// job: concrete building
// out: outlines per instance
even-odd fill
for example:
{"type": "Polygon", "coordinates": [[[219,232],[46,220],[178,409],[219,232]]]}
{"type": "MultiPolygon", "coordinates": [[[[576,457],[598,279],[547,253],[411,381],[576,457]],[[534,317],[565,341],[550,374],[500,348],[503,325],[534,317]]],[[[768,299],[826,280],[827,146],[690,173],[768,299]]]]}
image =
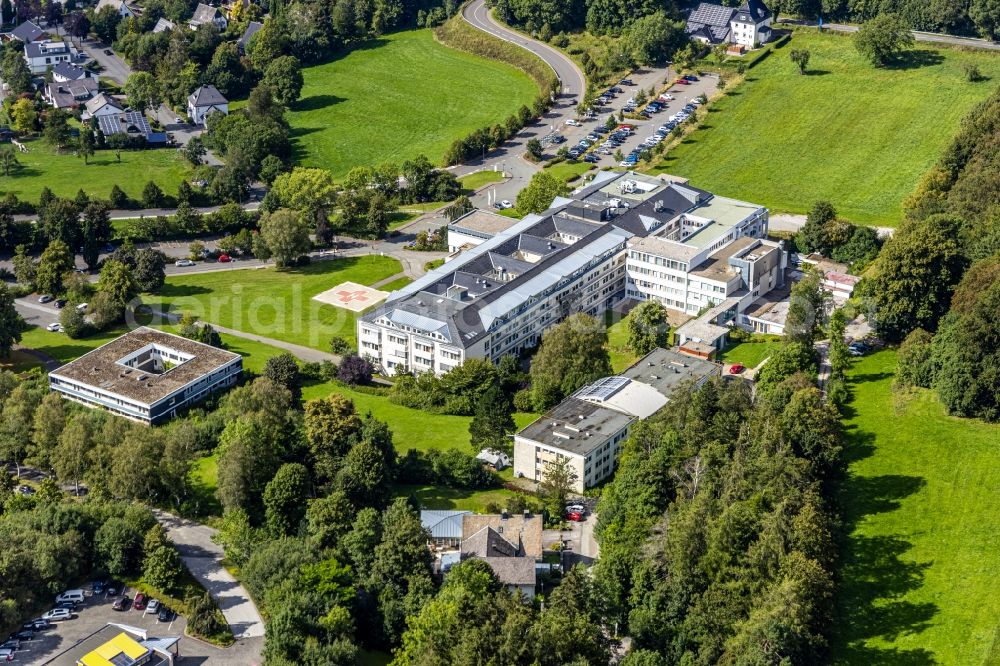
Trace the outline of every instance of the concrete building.
{"type": "Polygon", "coordinates": [[[643,271],[657,267],[649,252],[638,253],[635,261],[628,257],[627,246],[645,242],[681,253],[685,266],[675,268],[684,286],[682,311],[694,314],[709,299],[711,287],[686,284],[688,269],[709,261],[710,254],[738,237],[766,235],[768,215],[764,207],[719,197],[685,184],[631,173],[600,172],[591,183],[566,198],[558,197],[543,215],[531,215],[512,223],[491,213],[475,212],[454,221],[449,229],[449,245],[469,248],[444,265],[390,295],[383,305],[358,319],[358,350],[388,376],[403,370],[443,374],[471,357],[495,360],[537,346],[544,331],[579,311],[597,317],[626,298],[644,299],[654,294],[643,271]],[[641,283],[632,287],[629,277],[641,283]]]}
{"type": "Polygon", "coordinates": [[[514,476],[541,482],[550,464],[568,459],[577,476],[575,492],[582,492],[609,477],[614,471],[618,454],[634,423],[649,417],[665,405],[675,390],[693,390],[721,372],[721,366],[708,361],[690,357],[671,350],[657,348],[617,376],[604,378],[581,389],[517,433],[514,439],[514,476]]]}
{"type": "Polygon", "coordinates": [[[147,327],[139,327],[49,373],[50,389],[61,393],[65,397],[90,407],[101,408],[123,417],[148,424],[155,424],[171,419],[181,410],[202,400],[210,394],[234,386],[242,372],[242,357],[237,354],[147,327]]]}

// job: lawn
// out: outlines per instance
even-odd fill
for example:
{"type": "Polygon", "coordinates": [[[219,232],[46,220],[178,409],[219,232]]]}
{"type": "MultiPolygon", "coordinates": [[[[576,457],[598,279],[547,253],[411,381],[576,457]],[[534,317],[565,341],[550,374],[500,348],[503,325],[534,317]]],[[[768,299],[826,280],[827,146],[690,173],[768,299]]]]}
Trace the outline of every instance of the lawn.
{"type": "MultiPolygon", "coordinates": [[[[422,450],[457,448],[472,453],[468,430],[471,417],[432,414],[392,403],[386,396],[357,391],[333,382],[309,384],[303,388],[303,398],[307,400],[338,393],[353,400],[357,413],[364,414],[370,411],[373,416],[389,424],[394,436],[394,445],[401,454],[412,448],[422,450]]],[[[517,413],[514,417],[518,428],[523,427],[535,419],[537,415],[517,413]]]]}
{"type": "Polygon", "coordinates": [[[608,311],[605,316],[605,323],[608,327],[608,342],[607,346],[613,371],[620,372],[635,363],[639,357],[633,353],[627,345],[627,338],[626,319],[622,318],[612,324],[612,317],[616,315],[612,311],[608,311]]]}
{"type": "Polygon", "coordinates": [[[39,327],[32,327],[22,334],[21,346],[42,352],[64,364],[118,337],[127,331],[123,326],[86,338],[80,339],[70,339],[65,333],[57,332],[51,332],[39,327]]]}
{"type": "Polygon", "coordinates": [[[164,305],[174,312],[192,314],[205,321],[226,327],[327,351],[331,337],[338,336],[352,343],[356,337],[356,318],[354,313],[312,300],[313,296],[346,281],[369,285],[400,272],[401,266],[396,259],[370,255],[314,262],[304,267],[280,271],[273,268],[237,270],[169,277],[159,294],[146,296],[144,300],[152,305],[164,305]]]}
{"type": "Polygon", "coordinates": [[[853,665],[882,664],[1000,664],[1000,595],[996,594],[1000,555],[995,536],[1000,532],[1000,426],[948,417],[933,392],[922,390],[908,402],[895,402],[890,387],[895,366],[894,351],[883,351],[859,360],[849,374],[853,396],[845,422],[848,435],[847,453],[848,473],[839,493],[846,533],[842,561],[842,577],[832,626],[832,663],[853,665]]]}
{"type": "Polygon", "coordinates": [[[37,202],[41,190],[47,186],[56,196],[73,198],[81,188],[91,197],[107,199],[115,183],[132,198],[141,199],[143,188],[149,180],[155,181],[166,194],[176,194],[179,184],[190,174],[191,168],[174,150],[166,149],[121,152],[121,163],[117,162],[113,151],[98,151],[85,166],[83,160],[70,153],[58,154],[46,144],[40,141],[28,143],[30,153],[18,153],[17,157],[21,166],[8,177],[0,175],[0,192],[16,194],[22,200],[37,202]]]}
{"type": "Polygon", "coordinates": [[[400,162],[422,154],[438,164],[451,143],[479,128],[503,121],[539,94],[535,82],[515,68],[443,46],[434,40],[431,29],[398,32],[372,41],[331,62],[303,69],[304,83],[301,98],[286,117],[290,123],[298,161],[303,165],[327,168],[339,179],[355,166],[373,166],[384,160],[400,162]]]}
{"type": "Polygon", "coordinates": [[[554,177],[564,182],[569,183],[579,178],[584,174],[593,169],[593,165],[586,162],[574,162],[564,161],[548,167],[544,169],[554,177]]]}
{"type": "Polygon", "coordinates": [[[459,181],[463,189],[467,194],[471,194],[480,188],[491,183],[499,182],[503,180],[503,173],[499,171],[487,170],[481,170],[459,178],[459,181]]]}
{"type": "Polygon", "coordinates": [[[450,488],[439,486],[423,486],[400,484],[395,487],[396,497],[414,497],[422,509],[445,509],[468,510],[480,513],[487,513],[487,504],[494,504],[505,505],[510,498],[515,496],[514,492],[505,488],[498,488],[486,490],[474,491],[450,488]]]}
{"type": "Polygon", "coordinates": [[[748,368],[755,368],[766,358],[775,352],[780,346],[780,336],[764,336],[771,339],[759,339],[731,344],[722,354],[722,360],[726,363],[739,363],[748,368]]]}
{"type": "Polygon", "coordinates": [[[380,286],[378,289],[384,291],[390,292],[396,290],[401,289],[409,284],[413,281],[411,278],[404,276],[380,286]]]}
{"type": "Polygon", "coordinates": [[[934,164],[972,106],[990,94],[1000,78],[1000,57],[989,52],[920,46],[905,66],[877,70],[859,57],[849,37],[802,30],[750,72],[745,83],[711,105],[705,124],[666,156],[658,170],[691,178],[692,185],[764,205],[778,212],[805,213],[816,199],[830,199],[842,217],[860,223],[893,226],[900,221],[902,200],[912,192],[920,177],[934,164]],[[809,76],[801,76],[788,55],[793,48],[810,50],[809,76]],[[975,63],[991,81],[968,83],[962,67],[975,63]]]}

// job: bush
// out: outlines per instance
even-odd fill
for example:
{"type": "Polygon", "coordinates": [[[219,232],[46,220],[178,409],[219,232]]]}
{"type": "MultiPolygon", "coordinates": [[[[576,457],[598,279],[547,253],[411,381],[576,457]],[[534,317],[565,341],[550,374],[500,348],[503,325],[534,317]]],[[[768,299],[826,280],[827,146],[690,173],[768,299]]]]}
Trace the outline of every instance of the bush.
{"type": "Polygon", "coordinates": [[[342,356],[349,354],[353,351],[352,345],[345,339],[338,337],[333,337],[330,342],[331,353],[342,356]]]}
{"type": "Polygon", "coordinates": [[[370,383],[374,370],[372,365],[367,360],[355,355],[350,355],[345,357],[338,371],[337,377],[341,381],[350,385],[365,384],[370,383]]]}
{"type": "Polygon", "coordinates": [[[513,399],[513,404],[516,411],[528,413],[532,412],[534,408],[531,389],[529,388],[518,390],[513,399]]]}

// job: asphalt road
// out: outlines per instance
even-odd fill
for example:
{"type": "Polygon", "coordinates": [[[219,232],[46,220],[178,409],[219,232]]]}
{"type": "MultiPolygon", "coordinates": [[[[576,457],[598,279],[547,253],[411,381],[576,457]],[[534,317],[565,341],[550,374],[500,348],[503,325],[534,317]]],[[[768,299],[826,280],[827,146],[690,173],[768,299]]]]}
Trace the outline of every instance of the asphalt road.
{"type": "Polygon", "coordinates": [[[83,41],[81,45],[82,51],[99,64],[104,69],[100,73],[100,75],[108,78],[122,86],[131,73],[131,69],[120,57],[115,54],[109,56],[104,53],[106,49],[110,50],[108,46],[104,45],[96,40],[89,39],[83,41]]]}
{"type": "MultiPolygon", "coordinates": [[[[1000,50],[1000,43],[985,39],[919,31],[911,31],[917,42],[937,43],[990,50],[1000,50]]],[[[844,24],[824,23],[823,29],[839,32],[853,33],[858,31],[860,26],[844,24]]],[[[812,27],[818,27],[817,22],[813,21],[790,19],[783,19],[778,22],[793,25],[800,25],[812,27]]]]}

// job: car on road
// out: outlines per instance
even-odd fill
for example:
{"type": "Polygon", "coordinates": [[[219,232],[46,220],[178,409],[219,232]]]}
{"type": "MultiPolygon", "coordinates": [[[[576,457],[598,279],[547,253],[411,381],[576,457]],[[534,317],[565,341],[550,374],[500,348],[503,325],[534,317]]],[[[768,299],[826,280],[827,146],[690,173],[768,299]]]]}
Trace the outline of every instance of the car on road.
{"type": "Polygon", "coordinates": [[[53,625],[45,619],[41,618],[37,618],[26,622],[22,624],[22,629],[34,631],[42,631],[51,627],[53,625]]]}
{"type": "Polygon", "coordinates": [[[88,307],[88,303],[81,303],[76,306],[76,309],[80,312],[86,312],[88,307]]]}
{"type": "Polygon", "coordinates": [[[183,119],[179,117],[175,117],[174,119],[174,123],[177,124],[184,124],[184,120],[183,119]]]}
{"type": "Polygon", "coordinates": [[[160,606],[159,600],[155,599],[151,599],[146,606],[146,610],[151,613],[158,613],[160,606]]]}
{"type": "Polygon", "coordinates": [[[565,516],[567,520],[573,521],[575,522],[579,522],[583,521],[583,517],[581,513],[577,512],[567,512],[565,516]]]}
{"type": "Polygon", "coordinates": [[[735,363],[729,368],[729,373],[734,375],[742,373],[745,369],[744,365],[740,363],[735,363]]]}
{"type": "Polygon", "coordinates": [[[10,635],[10,639],[15,639],[21,641],[27,641],[31,640],[34,636],[34,631],[27,629],[23,629],[10,635]]]}
{"type": "Polygon", "coordinates": [[[56,322],[57,323],[51,323],[46,326],[46,330],[50,332],[61,332],[62,328],[61,324],[56,322]]]}
{"type": "Polygon", "coordinates": [[[226,254],[222,254],[217,258],[217,262],[222,263],[228,263],[232,261],[231,257],[226,254]]]}
{"type": "Polygon", "coordinates": [[[48,294],[42,294],[38,299],[39,303],[47,303],[51,302],[55,299],[52,295],[48,294]]]}
{"type": "Polygon", "coordinates": [[[195,262],[189,259],[181,259],[174,262],[175,267],[185,267],[194,266],[195,262]]]}
{"type": "Polygon", "coordinates": [[[567,119],[565,122],[566,125],[573,126],[582,126],[582,123],[574,119],[567,119]]]}
{"type": "Polygon", "coordinates": [[[109,56],[113,56],[114,54],[112,50],[110,49],[104,49],[103,54],[109,56]]]}
{"type": "Polygon", "coordinates": [[[142,593],[137,593],[132,604],[134,609],[140,610],[145,609],[147,601],[146,595],[142,593]]]}
{"type": "Polygon", "coordinates": [[[48,611],[42,615],[42,619],[50,621],[55,621],[68,620],[72,618],[73,614],[71,610],[62,608],[55,608],[48,611]]]}
{"type": "Polygon", "coordinates": [[[695,82],[699,80],[697,76],[689,74],[683,77],[683,79],[689,82],[695,82]]]}
{"type": "Polygon", "coordinates": [[[562,135],[555,135],[551,138],[551,142],[554,144],[560,144],[565,142],[566,141],[566,137],[562,135]]]}
{"type": "Polygon", "coordinates": [[[122,596],[114,601],[112,605],[112,609],[116,611],[125,611],[129,609],[131,605],[131,599],[126,596],[122,596]]]}
{"type": "Polygon", "coordinates": [[[510,209],[514,207],[514,206],[510,201],[505,199],[506,200],[501,200],[499,203],[501,209],[510,209]]]}
{"type": "Polygon", "coordinates": [[[176,613],[171,609],[165,605],[161,605],[159,611],[157,615],[157,620],[160,622],[169,622],[176,618],[176,613]]]}
{"type": "Polygon", "coordinates": [[[56,299],[53,304],[53,306],[57,309],[62,309],[66,304],[68,302],[64,299],[59,298],[61,299],[56,299]]]}

